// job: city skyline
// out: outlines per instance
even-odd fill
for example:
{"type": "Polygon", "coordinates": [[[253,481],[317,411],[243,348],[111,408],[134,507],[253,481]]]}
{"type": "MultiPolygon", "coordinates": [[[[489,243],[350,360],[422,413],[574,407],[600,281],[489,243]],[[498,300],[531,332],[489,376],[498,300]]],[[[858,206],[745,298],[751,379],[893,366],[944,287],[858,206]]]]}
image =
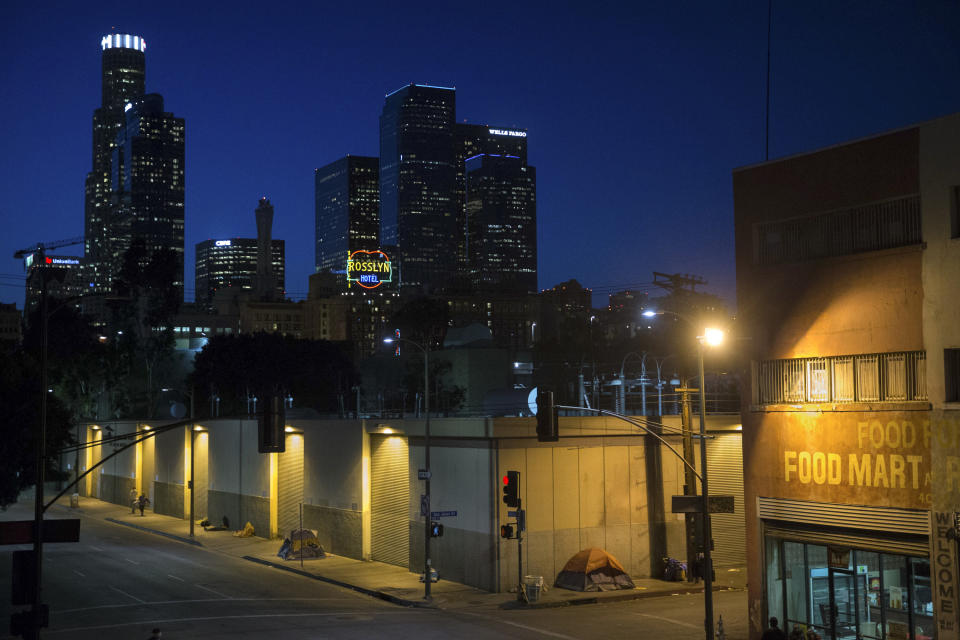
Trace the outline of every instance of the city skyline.
{"type": "MultiPolygon", "coordinates": [[[[495,7],[479,18],[464,8],[435,14],[423,9],[376,5],[362,16],[345,7],[316,12],[281,4],[253,12],[223,14],[205,6],[166,12],[106,4],[86,11],[70,8],[51,15],[37,8],[16,7],[5,35],[4,77],[21,91],[1,103],[4,120],[17,123],[7,140],[10,170],[4,173],[7,255],[36,243],[83,234],[83,178],[89,170],[90,117],[99,100],[100,38],[110,32],[138,34],[146,40],[147,90],[160,90],[177,115],[188,120],[185,205],[187,250],[202,240],[254,236],[249,203],[268,196],[276,207],[273,237],[287,241],[287,293],[302,299],[313,267],[313,171],[347,154],[378,156],[378,117],[385,95],[412,82],[458,87],[458,122],[517,126],[529,131],[530,165],[537,167],[539,289],[573,278],[595,291],[595,306],[610,292],[628,288],[651,290],[652,271],[695,273],[710,282],[706,289],[733,301],[732,169],[763,161],[767,2],[726,7],[698,4],[691,8],[637,7],[588,16],[564,5],[543,14],[534,7],[495,7]],[[43,32],[44,47],[33,40],[43,32]]],[[[960,89],[945,80],[960,72],[960,50],[948,30],[958,17],[958,8],[939,4],[922,8],[866,3],[772,6],[770,158],[777,158],[894,129],[960,110],[960,89]]],[[[23,304],[22,269],[11,256],[0,280],[0,301],[23,304]]],[[[185,282],[193,283],[193,264],[188,264],[185,282]]]]}

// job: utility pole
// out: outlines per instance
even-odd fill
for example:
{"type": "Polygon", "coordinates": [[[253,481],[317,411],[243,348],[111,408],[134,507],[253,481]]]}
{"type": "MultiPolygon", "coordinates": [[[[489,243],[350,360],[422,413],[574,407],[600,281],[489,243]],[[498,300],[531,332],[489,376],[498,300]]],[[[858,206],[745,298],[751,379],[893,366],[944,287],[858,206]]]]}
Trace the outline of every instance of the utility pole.
{"type": "MultiPolygon", "coordinates": [[[[687,386],[688,381],[684,380],[683,386],[674,390],[681,393],[682,405],[681,413],[682,435],[682,445],[683,459],[687,461],[689,466],[685,466],[683,495],[696,495],[696,479],[692,469],[695,461],[693,444],[690,399],[689,394],[698,390],[687,386]]],[[[688,581],[693,582],[695,578],[693,570],[697,557],[696,546],[697,532],[696,514],[686,512],[685,521],[686,553],[688,568],[688,581]]]]}
{"type": "Polygon", "coordinates": [[[41,290],[41,377],[40,424],[36,442],[35,463],[36,469],[33,559],[33,594],[30,620],[23,634],[25,638],[40,639],[40,628],[47,626],[47,608],[42,602],[42,569],[44,492],[46,457],[46,432],[48,388],[48,282],[51,276],[61,271],[46,266],[46,249],[80,244],[83,238],[72,238],[65,240],[48,243],[39,243],[34,247],[15,252],[14,259],[25,259],[25,266],[30,255],[38,266],[34,274],[40,278],[41,290]]]}

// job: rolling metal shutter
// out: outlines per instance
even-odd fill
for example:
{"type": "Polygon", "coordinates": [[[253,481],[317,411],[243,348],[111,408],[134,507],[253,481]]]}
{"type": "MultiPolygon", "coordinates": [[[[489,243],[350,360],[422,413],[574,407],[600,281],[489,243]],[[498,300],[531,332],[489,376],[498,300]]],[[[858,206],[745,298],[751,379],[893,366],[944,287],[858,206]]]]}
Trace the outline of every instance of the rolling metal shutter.
{"type": "Polygon", "coordinates": [[[194,501],[194,520],[204,520],[208,515],[208,491],[209,487],[208,480],[209,465],[208,464],[209,432],[195,434],[194,441],[195,450],[194,455],[194,488],[195,492],[194,501]]]}
{"type": "Polygon", "coordinates": [[[929,556],[930,515],[929,511],[862,505],[849,505],[763,497],[758,497],[758,516],[764,520],[766,534],[787,539],[818,544],[832,544],[872,550],[921,556],[929,556]]]}
{"type": "Polygon", "coordinates": [[[409,482],[408,443],[404,436],[371,436],[371,540],[373,560],[409,568],[409,508],[410,503],[409,482]]]}
{"type": "Polygon", "coordinates": [[[287,538],[292,530],[299,529],[300,505],[303,500],[303,476],[304,454],[303,449],[304,437],[300,434],[287,434],[284,453],[279,454],[278,489],[278,520],[279,536],[287,538]]]}
{"type": "Polygon", "coordinates": [[[742,566],[746,564],[743,475],[742,452],[742,436],[740,432],[716,433],[716,437],[707,441],[708,471],[709,491],[711,495],[734,495],[734,514],[711,514],[711,530],[715,545],[712,557],[716,566],[742,566]]]}

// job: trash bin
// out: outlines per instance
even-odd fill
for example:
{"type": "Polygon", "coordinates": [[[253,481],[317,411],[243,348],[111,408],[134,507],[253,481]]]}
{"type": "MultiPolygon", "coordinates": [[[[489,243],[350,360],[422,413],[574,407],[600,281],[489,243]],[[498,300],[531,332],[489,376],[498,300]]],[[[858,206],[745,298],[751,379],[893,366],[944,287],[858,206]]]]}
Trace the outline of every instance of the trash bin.
{"type": "Polygon", "coordinates": [[[524,577],[524,584],[528,603],[529,602],[537,602],[540,597],[543,585],[543,576],[537,576],[529,575],[524,577]]]}
{"type": "Polygon", "coordinates": [[[70,498],[70,507],[73,508],[77,508],[79,505],[79,494],[77,493],[73,493],[70,498]]]}

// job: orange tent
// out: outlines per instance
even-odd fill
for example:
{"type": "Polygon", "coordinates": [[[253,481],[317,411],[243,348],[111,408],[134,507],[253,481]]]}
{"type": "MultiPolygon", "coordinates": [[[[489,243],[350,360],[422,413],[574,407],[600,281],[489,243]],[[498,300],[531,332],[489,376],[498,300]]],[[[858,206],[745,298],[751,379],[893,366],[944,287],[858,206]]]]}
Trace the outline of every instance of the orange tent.
{"type": "Polygon", "coordinates": [[[555,586],[580,591],[605,591],[621,589],[632,589],[636,587],[623,567],[615,558],[603,549],[595,548],[589,548],[580,551],[568,560],[562,571],[557,576],[555,586]]]}

